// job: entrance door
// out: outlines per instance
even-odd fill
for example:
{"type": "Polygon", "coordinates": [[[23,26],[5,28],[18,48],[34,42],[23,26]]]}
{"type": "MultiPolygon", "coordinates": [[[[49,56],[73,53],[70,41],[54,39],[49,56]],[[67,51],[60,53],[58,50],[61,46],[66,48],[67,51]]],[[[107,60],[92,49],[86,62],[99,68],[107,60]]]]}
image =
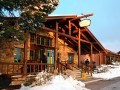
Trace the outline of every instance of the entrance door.
{"type": "Polygon", "coordinates": [[[47,50],[47,64],[54,64],[54,50],[47,50]]]}
{"type": "Polygon", "coordinates": [[[41,59],[42,61],[43,55],[45,51],[43,48],[39,48],[38,51],[38,61],[39,63],[41,59]]]}
{"type": "Polygon", "coordinates": [[[47,62],[48,66],[47,64],[48,68],[48,72],[53,72],[54,70],[54,50],[47,50],[47,62]]]}
{"type": "Polygon", "coordinates": [[[46,50],[42,48],[39,48],[38,51],[38,61],[39,63],[42,58],[43,58],[43,54],[46,53],[47,55],[47,64],[54,64],[54,50],[47,50],[46,48],[46,50]]]}

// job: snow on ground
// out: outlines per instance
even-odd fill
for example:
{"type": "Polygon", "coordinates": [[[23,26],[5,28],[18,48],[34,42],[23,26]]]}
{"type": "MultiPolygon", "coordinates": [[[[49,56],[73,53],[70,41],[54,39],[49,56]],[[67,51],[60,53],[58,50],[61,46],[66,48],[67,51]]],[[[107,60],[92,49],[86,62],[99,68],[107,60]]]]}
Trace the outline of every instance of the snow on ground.
{"type": "MultiPolygon", "coordinates": [[[[75,80],[71,77],[70,77],[66,79],[63,78],[62,75],[56,75],[58,76],[54,76],[54,77],[49,83],[39,86],[33,86],[35,87],[27,86],[28,87],[22,86],[20,90],[91,90],[86,88],[85,89],[85,84],[83,82],[75,80]]],[[[102,72],[101,72],[94,74],[93,75],[94,78],[101,78],[105,80],[108,80],[116,77],[120,77],[120,65],[102,65],[101,68],[97,68],[100,69],[101,69],[102,72]]]]}
{"type": "Polygon", "coordinates": [[[120,64],[119,66],[117,65],[118,66],[114,65],[105,65],[101,67],[106,67],[106,69],[107,71],[100,73],[93,74],[93,77],[96,78],[101,78],[105,80],[107,80],[112,79],[116,77],[120,77],[120,64]],[[108,68],[108,69],[107,70],[107,68],[108,68]]]}
{"type": "Polygon", "coordinates": [[[70,77],[66,79],[65,79],[60,75],[56,75],[58,76],[55,76],[53,80],[48,83],[44,85],[32,87],[28,86],[27,87],[23,86],[22,86],[20,90],[91,90],[86,88],[85,89],[85,84],[83,82],[72,79],[72,77],[70,77]]]}

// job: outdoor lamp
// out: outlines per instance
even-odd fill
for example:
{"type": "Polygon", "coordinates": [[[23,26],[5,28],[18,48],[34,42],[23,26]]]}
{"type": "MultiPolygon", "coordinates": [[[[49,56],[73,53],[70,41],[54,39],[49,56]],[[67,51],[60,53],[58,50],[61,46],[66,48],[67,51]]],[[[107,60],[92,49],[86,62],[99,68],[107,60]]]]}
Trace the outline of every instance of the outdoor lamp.
{"type": "Polygon", "coordinates": [[[79,24],[80,27],[90,26],[91,22],[91,20],[89,19],[84,19],[80,21],[79,24]]]}

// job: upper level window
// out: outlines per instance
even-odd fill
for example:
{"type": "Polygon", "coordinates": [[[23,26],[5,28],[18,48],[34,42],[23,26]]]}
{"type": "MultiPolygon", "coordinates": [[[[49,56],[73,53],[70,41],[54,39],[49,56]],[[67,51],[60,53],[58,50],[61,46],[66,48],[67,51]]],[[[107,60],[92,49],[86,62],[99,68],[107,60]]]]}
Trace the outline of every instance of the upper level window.
{"type": "Polygon", "coordinates": [[[49,46],[50,46],[50,39],[48,38],[46,38],[46,45],[49,46]]]}
{"type": "Polygon", "coordinates": [[[37,36],[37,44],[41,45],[50,46],[51,46],[51,42],[52,43],[50,38],[43,37],[39,36],[37,36]]]}
{"type": "Polygon", "coordinates": [[[41,37],[41,45],[44,45],[45,38],[41,37]]]}
{"type": "Polygon", "coordinates": [[[37,44],[41,44],[41,37],[39,36],[37,36],[37,44]]]}
{"type": "Polygon", "coordinates": [[[30,37],[30,41],[31,43],[35,43],[35,34],[32,34],[31,32],[30,37]]]}

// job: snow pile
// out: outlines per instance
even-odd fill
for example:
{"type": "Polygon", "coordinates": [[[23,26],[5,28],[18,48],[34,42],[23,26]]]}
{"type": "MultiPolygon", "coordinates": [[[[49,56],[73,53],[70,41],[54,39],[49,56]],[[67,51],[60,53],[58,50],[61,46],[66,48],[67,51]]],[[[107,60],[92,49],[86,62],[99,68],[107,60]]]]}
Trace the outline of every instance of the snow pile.
{"type": "Polygon", "coordinates": [[[75,80],[71,77],[65,79],[65,77],[64,79],[62,75],[56,75],[53,79],[46,84],[39,86],[30,87],[32,86],[26,86],[26,88],[23,84],[22,87],[18,90],[91,90],[86,88],[85,89],[85,84],[83,82],[75,80]]]}
{"type": "Polygon", "coordinates": [[[101,79],[107,80],[112,79],[116,77],[120,77],[120,66],[110,65],[105,65],[107,66],[104,65],[104,66],[100,68],[104,68],[103,67],[106,68],[105,72],[93,74],[93,77],[96,78],[103,78],[101,79]]]}
{"type": "Polygon", "coordinates": [[[48,74],[46,71],[43,71],[41,72],[36,75],[28,75],[28,77],[26,81],[25,81],[23,85],[28,86],[33,86],[31,87],[36,86],[37,86],[45,84],[52,79],[52,77],[49,72],[48,74]]]}

